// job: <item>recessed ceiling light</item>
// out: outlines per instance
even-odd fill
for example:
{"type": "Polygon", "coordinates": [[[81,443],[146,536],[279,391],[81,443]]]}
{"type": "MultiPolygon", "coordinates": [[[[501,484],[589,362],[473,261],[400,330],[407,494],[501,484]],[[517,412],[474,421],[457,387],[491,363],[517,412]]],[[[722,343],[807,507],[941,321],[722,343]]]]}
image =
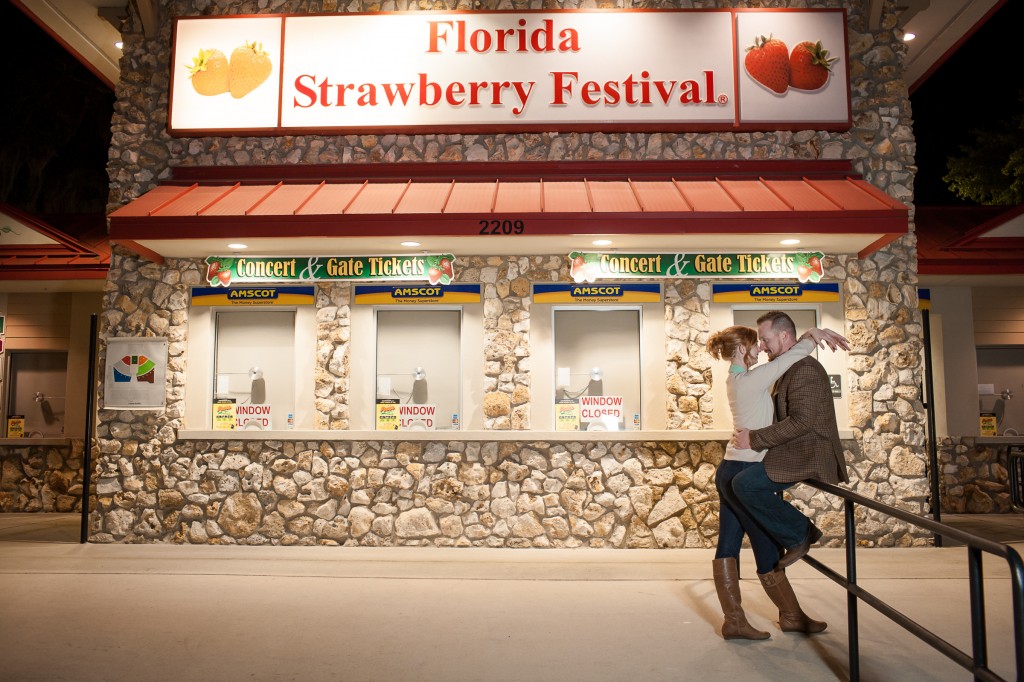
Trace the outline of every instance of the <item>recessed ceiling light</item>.
{"type": "Polygon", "coordinates": [[[780,244],[789,246],[790,245],[795,245],[800,243],[800,239],[791,238],[789,239],[784,239],[780,241],[780,244]]]}
{"type": "Polygon", "coordinates": [[[420,246],[420,242],[414,241],[404,241],[400,243],[402,246],[411,247],[415,247],[420,246]]]}
{"type": "Polygon", "coordinates": [[[912,32],[906,32],[905,34],[904,32],[903,40],[906,42],[912,41],[916,38],[916,34],[912,32]]]}
{"type": "Polygon", "coordinates": [[[122,41],[119,41],[115,42],[115,47],[118,49],[122,49],[123,47],[123,43],[122,41]]]}
{"type": "Polygon", "coordinates": [[[612,240],[606,239],[597,239],[592,242],[593,245],[598,246],[606,246],[612,244],[612,240]]]}
{"type": "Polygon", "coordinates": [[[232,243],[228,244],[228,248],[234,250],[239,250],[248,248],[247,244],[239,243],[232,243]]]}

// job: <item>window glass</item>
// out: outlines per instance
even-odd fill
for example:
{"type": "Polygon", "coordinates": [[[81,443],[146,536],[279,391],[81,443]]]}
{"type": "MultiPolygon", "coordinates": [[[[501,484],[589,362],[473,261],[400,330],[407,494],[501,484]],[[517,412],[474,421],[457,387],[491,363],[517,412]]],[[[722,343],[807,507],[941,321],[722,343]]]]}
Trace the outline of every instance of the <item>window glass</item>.
{"type": "Polygon", "coordinates": [[[621,430],[639,428],[637,422],[641,404],[641,317],[639,308],[585,309],[575,307],[571,309],[554,309],[555,381],[555,401],[579,400],[580,428],[588,430],[621,430]]]}
{"type": "Polygon", "coordinates": [[[397,400],[400,406],[401,430],[460,429],[463,421],[461,406],[462,370],[461,359],[461,334],[462,312],[457,309],[376,310],[376,399],[397,400]]]}
{"type": "Polygon", "coordinates": [[[997,435],[1017,437],[1024,432],[1024,360],[1024,347],[977,347],[977,357],[979,392],[979,413],[995,417],[997,435]]]}
{"type": "Polygon", "coordinates": [[[54,351],[9,351],[7,409],[7,418],[19,416],[24,418],[23,434],[27,437],[59,437],[64,435],[67,376],[67,353],[54,351]]]}
{"type": "Polygon", "coordinates": [[[216,342],[214,399],[233,399],[239,412],[239,428],[256,429],[289,429],[295,413],[295,311],[247,311],[243,312],[218,312],[216,316],[216,342]]]}
{"type": "MultiPolygon", "coordinates": [[[[757,330],[758,326],[757,319],[767,312],[774,310],[782,310],[793,320],[796,330],[797,338],[807,330],[818,326],[818,317],[816,309],[804,309],[777,306],[752,309],[734,309],[734,324],[748,327],[757,330]]],[[[761,362],[767,361],[767,357],[762,352],[761,362]]],[[[817,350],[812,354],[817,356],[817,350]]]]}

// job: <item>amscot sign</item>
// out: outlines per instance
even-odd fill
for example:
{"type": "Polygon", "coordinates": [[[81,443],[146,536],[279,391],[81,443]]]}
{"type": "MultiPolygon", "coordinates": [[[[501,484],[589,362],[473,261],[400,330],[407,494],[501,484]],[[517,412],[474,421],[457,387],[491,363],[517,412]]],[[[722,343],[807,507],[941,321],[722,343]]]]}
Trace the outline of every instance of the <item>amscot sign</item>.
{"type": "Polygon", "coordinates": [[[380,130],[455,131],[493,128],[549,131],[559,125],[576,130],[680,130],[787,129],[847,130],[851,123],[845,11],[841,10],[723,10],[654,10],[437,12],[178,18],[175,23],[169,127],[174,135],[221,134],[227,131],[267,134],[306,130],[329,131],[380,130]],[[818,60],[801,59],[813,49],[818,60]]]}

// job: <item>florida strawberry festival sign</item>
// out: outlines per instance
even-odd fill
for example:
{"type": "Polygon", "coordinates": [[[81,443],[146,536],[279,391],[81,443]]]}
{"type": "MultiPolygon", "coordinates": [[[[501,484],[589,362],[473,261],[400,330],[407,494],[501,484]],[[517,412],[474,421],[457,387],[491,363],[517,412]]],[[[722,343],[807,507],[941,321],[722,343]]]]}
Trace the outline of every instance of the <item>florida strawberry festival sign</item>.
{"type": "Polygon", "coordinates": [[[570,262],[570,277],[577,283],[592,283],[602,279],[666,278],[729,278],[796,279],[800,282],[818,283],[824,275],[823,263],[824,254],[820,252],[776,253],[671,253],[641,254],[588,252],[574,251],[567,256],[570,262]]]}
{"type": "Polygon", "coordinates": [[[486,130],[492,128],[532,130],[677,130],[848,129],[851,121],[845,9],[773,10],[722,9],[718,10],[635,10],[346,13],[325,15],[268,15],[177,18],[175,25],[169,127],[174,135],[219,134],[230,131],[269,135],[290,131],[414,130],[419,131],[486,130]]]}

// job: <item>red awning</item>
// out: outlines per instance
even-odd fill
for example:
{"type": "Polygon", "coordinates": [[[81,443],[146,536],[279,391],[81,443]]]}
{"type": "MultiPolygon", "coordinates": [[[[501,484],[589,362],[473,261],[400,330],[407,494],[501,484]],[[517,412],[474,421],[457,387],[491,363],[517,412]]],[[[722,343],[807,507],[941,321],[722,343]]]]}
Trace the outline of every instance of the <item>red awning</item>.
{"type": "Polygon", "coordinates": [[[110,265],[110,245],[101,223],[97,226],[91,226],[86,235],[76,239],[38,218],[23,212],[5,203],[0,203],[0,217],[2,221],[0,232],[0,280],[37,281],[78,280],[101,280],[105,278],[110,265]]]}
{"type": "MultiPolygon", "coordinates": [[[[564,164],[538,178],[454,177],[440,180],[434,168],[429,176],[411,173],[405,178],[377,177],[359,182],[344,177],[316,182],[300,179],[277,182],[207,180],[158,187],[110,214],[111,240],[162,254],[180,255],[189,250],[180,242],[195,241],[198,255],[225,251],[211,247],[212,242],[230,240],[288,240],[294,249],[311,240],[341,240],[413,238],[445,238],[450,242],[465,238],[492,237],[484,246],[497,247],[494,236],[517,237],[521,247],[529,237],[576,237],[576,249],[586,245],[578,240],[593,235],[628,235],[635,241],[645,234],[653,247],[685,237],[694,247],[717,242],[707,237],[745,236],[734,243],[743,244],[755,236],[818,235],[821,241],[855,245],[853,252],[868,252],[908,232],[908,208],[866,181],[836,172],[794,175],[789,171],[751,177],[733,173],[719,177],[644,177],[642,172],[619,177],[601,172],[597,178],[573,177],[587,164],[575,164],[569,174],[564,164]]],[[[501,252],[515,252],[515,245],[505,244],[501,252]]],[[[413,164],[395,164],[397,173],[413,164]]],[[[472,164],[478,170],[491,164],[472,164]]]]}

